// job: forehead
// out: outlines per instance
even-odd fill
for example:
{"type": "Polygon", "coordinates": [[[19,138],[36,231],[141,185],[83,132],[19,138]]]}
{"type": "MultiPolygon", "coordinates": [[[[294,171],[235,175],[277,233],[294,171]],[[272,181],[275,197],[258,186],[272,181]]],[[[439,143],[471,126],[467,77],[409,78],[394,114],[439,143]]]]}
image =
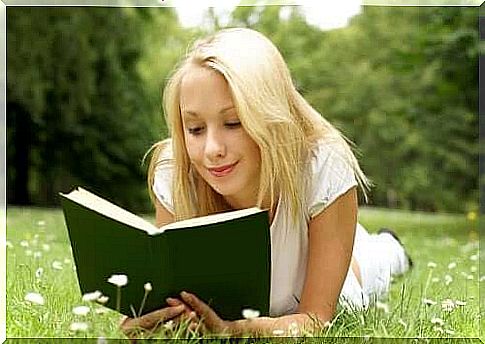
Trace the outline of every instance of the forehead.
{"type": "Polygon", "coordinates": [[[180,91],[180,104],[183,110],[187,109],[197,111],[202,108],[213,107],[225,107],[233,104],[230,89],[227,82],[223,76],[218,72],[209,68],[197,67],[191,67],[181,80],[180,91]]]}

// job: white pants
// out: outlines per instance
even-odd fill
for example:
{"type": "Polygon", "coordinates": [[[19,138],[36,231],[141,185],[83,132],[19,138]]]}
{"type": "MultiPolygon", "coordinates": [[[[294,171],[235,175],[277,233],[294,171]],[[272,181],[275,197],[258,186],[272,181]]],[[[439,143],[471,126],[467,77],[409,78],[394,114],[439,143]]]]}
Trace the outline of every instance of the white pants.
{"type": "Polygon", "coordinates": [[[387,233],[375,234],[370,234],[359,224],[357,224],[356,232],[353,251],[353,256],[359,266],[360,270],[362,285],[360,285],[352,269],[350,267],[342,289],[339,300],[342,305],[347,308],[359,310],[367,308],[369,304],[377,300],[388,292],[391,280],[391,276],[401,274],[409,269],[409,263],[402,245],[391,235],[387,233]]]}

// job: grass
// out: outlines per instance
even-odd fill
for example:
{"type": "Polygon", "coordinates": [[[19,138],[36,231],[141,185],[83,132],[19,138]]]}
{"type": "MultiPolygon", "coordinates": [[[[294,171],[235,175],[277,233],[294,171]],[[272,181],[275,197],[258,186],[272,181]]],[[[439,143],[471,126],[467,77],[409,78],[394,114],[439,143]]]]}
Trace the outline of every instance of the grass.
{"type": "MultiPolygon", "coordinates": [[[[401,211],[365,208],[360,211],[360,221],[369,231],[374,232],[383,227],[393,228],[398,234],[414,261],[414,269],[403,277],[395,278],[387,299],[363,312],[339,312],[329,328],[320,330],[310,335],[348,337],[479,337],[479,285],[485,282],[478,269],[478,223],[460,215],[414,213],[401,211]],[[456,306],[449,312],[443,309],[442,303],[449,299],[455,304],[457,299],[465,304],[456,306]],[[430,305],[424,304],[423,298],[437,303],[430,305]],[[435,263],[436,267],[427,267],[430,262],[435,263]]],[[[82,301],[74,269],[70,248],[62,214],[59,209],[45,209],[8,207],[7,212],[7,338],[20,337],[93,337],[120,338],[124,337],[118,328],[120,315],[97,305],[82,301]],[[45,301],[43,305],[34,304],[23,299],[29,291],[41,294],[45,301]],[[73,314],[72,309],[80,305],[90,306],[90,312],[85,316],[73,314]],[[69,328],[75,321],[89,324],[87,331],[76,331],[69,328]]],[[[168,336],[183,337],[186,333],[181,330],[168,332],[168,336]]]]}

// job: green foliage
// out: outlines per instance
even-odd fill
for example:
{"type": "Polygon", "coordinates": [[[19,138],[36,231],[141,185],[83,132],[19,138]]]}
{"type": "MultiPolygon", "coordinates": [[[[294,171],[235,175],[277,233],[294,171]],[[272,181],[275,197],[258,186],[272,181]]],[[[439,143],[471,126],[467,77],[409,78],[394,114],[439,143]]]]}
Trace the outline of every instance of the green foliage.
{"type": "MultiPolygon", "coordinates": [[[[155,23],[163,34],[162,20],[167,27],[175,27],[176,17],[171,9],[156,13],[147,9],[99,8],[42,8],[8,7],[8,84],[8,157],[10,186],[28,183],[32,201],[39,203],[57,203],[56,192],[67,191],[75,184],[85,185],[133,209],[147,209],[149,201],[144,187],[145,178],[141,160],[146,150],[161,136],[160,103],[153,82],[146,82],[147,62],[142,60],[146,49],[153,57],[154,29],[149,25],[155,23]],[[20,165],[18,155],[24,152],[30,154],[20,165]],[[19,171],[26,171],[23,181],[18,181],[19,171]],[[25,135],[24,127],[28,128],[29,135],[25,135]],[[143,35],[147,31],[152,32],[150,36],[143,35]]],[[[152,74],[161,81],[168,71],[167,65],[162,65],[152,74]]],[[[9,188],[9,200],[16,203],[16,188],[9,188]]],[[[169,37],[161,35],[156,42],[158,47],[169,37]]]]}
{"type": "MultiPolygon", "coordinates": [[[[356,143],[363,169],[376,185],[371,195],[371,204],[409,209],[459,211],[476,210],[478,202],[478,9],[469,7],[390,7],[364,6],[362,13],[352,18],[348,27],[326,31],[307,24],[298,6],[287,7],[288,18],[280,18],[282,6],[243,6],[234,9],[229,26],[251,27],[267,35],[279,48],[288,64],[297,87],[312,105],[356,143]]],[[[8,75],[7,84],[7,136],[8,192],[9,202],[54,204],[56,191],[65,191],[75,184],[83,184],[134,209],[148,208],[141,158],[152,143],[168,134],[162,115],[161,93],[169,73],[194,39],[222,27],[214,11],[207,11],[205,26],[199,29],[181,28],[172,8],[42,8],[8,7],[7,12],[8,75]]]]}

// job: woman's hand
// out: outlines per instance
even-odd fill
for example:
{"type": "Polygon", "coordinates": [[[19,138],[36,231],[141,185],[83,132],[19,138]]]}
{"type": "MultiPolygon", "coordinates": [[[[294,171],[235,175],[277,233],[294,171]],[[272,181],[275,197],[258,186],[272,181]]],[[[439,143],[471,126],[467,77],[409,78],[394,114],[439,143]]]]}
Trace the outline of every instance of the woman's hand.
{"type": "MultiPolygon", "coordinates": [[[[180,296],[181,296],[183,302],[189,306],[195,313],[199,321],[200,325],[202,325],[200,329],[204,332],[207,332],[215,334],[228,335],[234,335],[238,333],[236,323],[231,321],[226,321],[220,318],[212,308],[205,303],[199,299],[193,294],[186,292],[181,292],[180,296]]],[[[195,330],[194,326],[194,322],[195,318],[192,318],[191,330],[195,330]]]]}
{"type": "Polygon", "coordinates": [[[166,300],[169,306],[146,314],[140,317],[135,318],[125,317],[120,324],[121,329],[128,337],[133,338],[145,331],[149,331],[153,332],[160,325],[171,320],[178,324],[183,318],[194,319],[196,314],[185,304],[179,300],[171,298],[166,300]]]}

